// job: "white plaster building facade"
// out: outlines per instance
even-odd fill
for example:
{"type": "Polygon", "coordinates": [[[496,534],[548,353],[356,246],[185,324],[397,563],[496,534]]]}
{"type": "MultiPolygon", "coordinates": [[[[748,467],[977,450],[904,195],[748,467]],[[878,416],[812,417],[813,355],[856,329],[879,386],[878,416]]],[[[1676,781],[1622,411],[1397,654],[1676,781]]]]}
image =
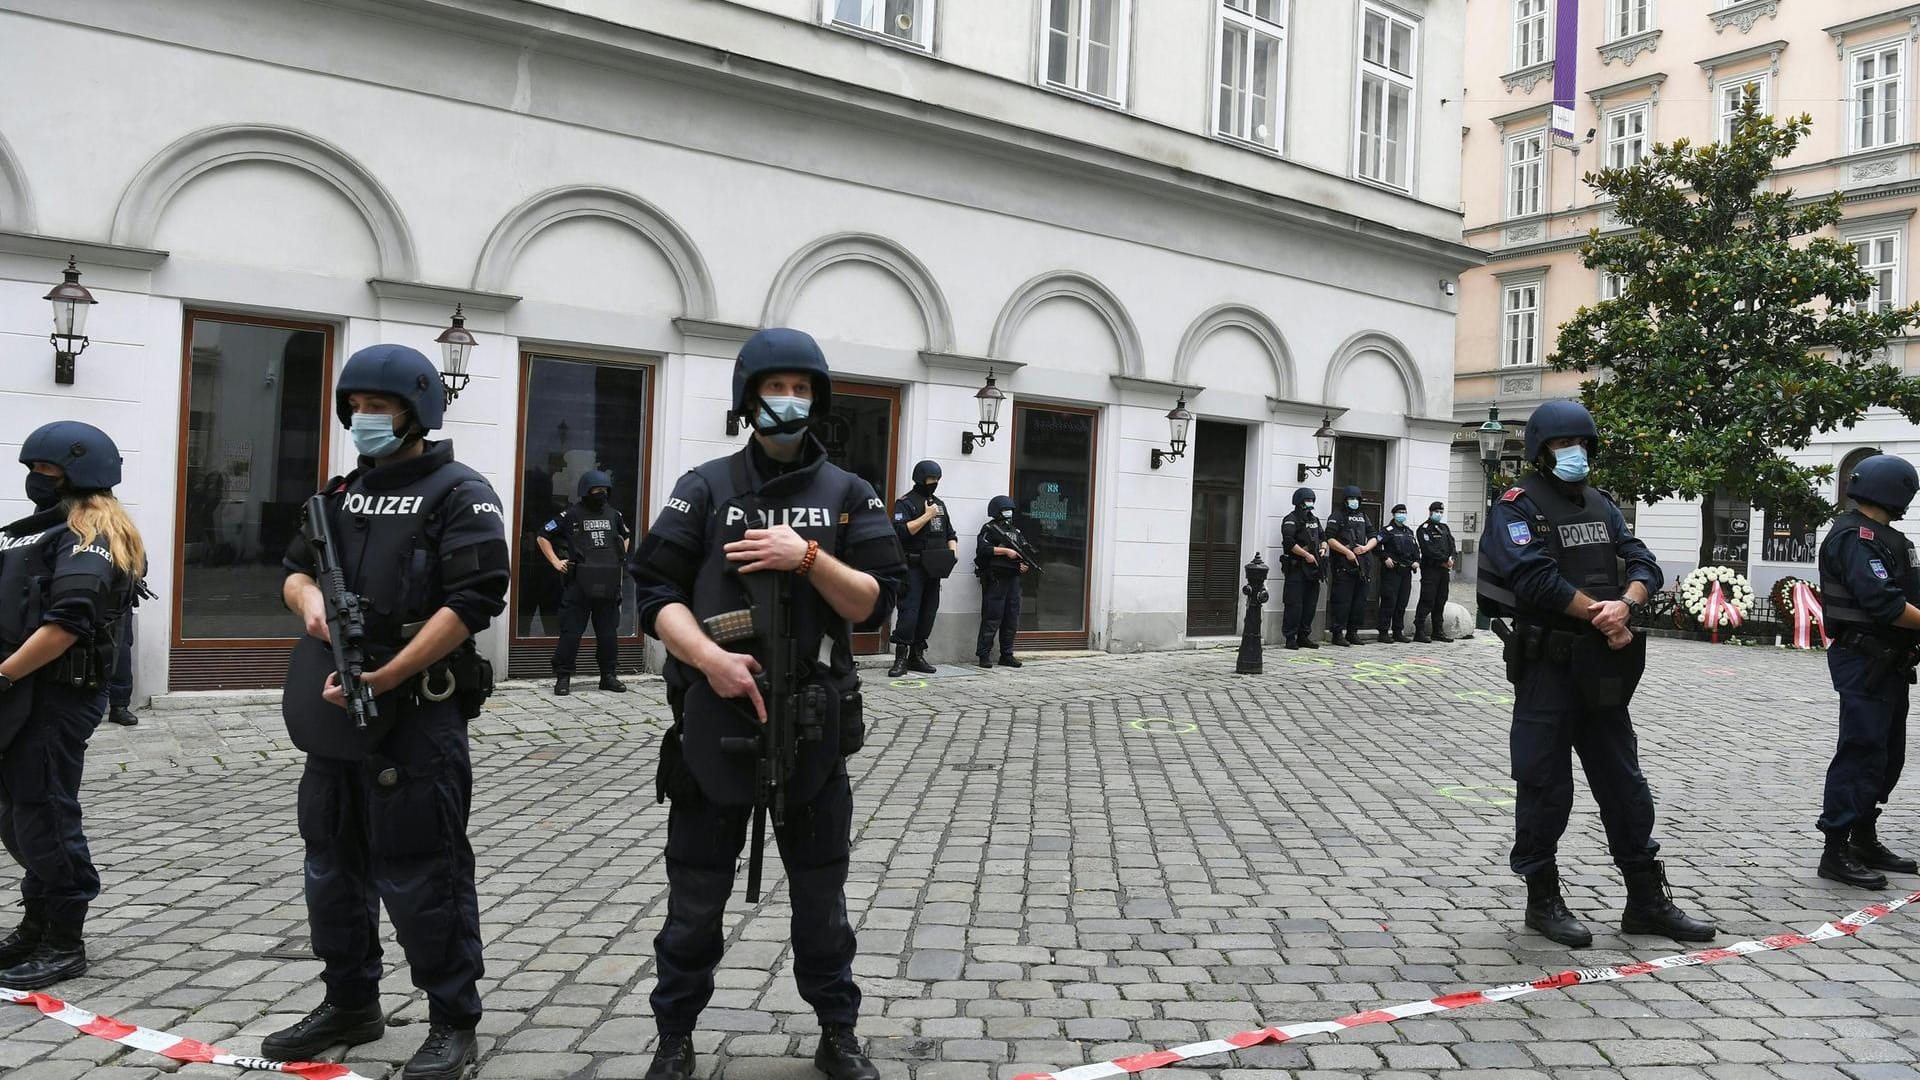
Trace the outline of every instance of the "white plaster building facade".
{"type": "MultiPolygon", "coordinates": [[[[1464,17],[1456,3],[1252,0],[667,0],[639,5],[608,0],[169,0],[0,0],[0,444],[53,417],[83,418],[112,432],[128,458],[124,497],[149,541],[157,602],[140,610],[139,691],[273,684],[295,623],[277,605],[278,560],[300,500],[352,458],[331,406],[331,380],[354,349],[391,339],[428,351],[457,303],[481,342],[444,434],[500,491],[517,560],[511,609],[482,639],[495,662],[537,675],[551,646],[554,581],[529,539],[587,467],[607,467],[636,522],[650,522],[681,471],[739,446],[724,424],[733,352],[755,327],[794,324],[821,339],[838,379],[832,449],[894,497],[917,459],[939,460],[966,554],[991,496],[1012,493],[1049,561],[1021,628],[1031,646],[1164,650],[1233,631],[1241,564],[1256,550],[1275,560],[1279,526],[1324,415],[1342,436],[1334,470],[1307,483],[1362,482],[1373,504],[1445,498],[1453,408],[1454,278],[1479,257],[1460,243],[1458,123],[1464,17]],[[97,300],[73,385],[54,384],[43,297],[72,254],[97,300]],[[989,369],[1009,396],[997,438],[961,453],[989,369]],[[1151,468],[1180,395],[1200,418],[1186,457],[1151,468]]],[[[970,657],[979,589],[962,564],[944,595],[935,658],[970,657]]]]}

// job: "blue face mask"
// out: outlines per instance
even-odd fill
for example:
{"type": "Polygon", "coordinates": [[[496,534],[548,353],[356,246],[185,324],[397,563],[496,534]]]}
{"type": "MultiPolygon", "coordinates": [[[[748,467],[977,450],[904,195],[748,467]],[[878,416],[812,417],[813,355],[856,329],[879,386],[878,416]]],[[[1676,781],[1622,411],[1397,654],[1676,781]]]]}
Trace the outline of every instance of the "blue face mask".
{"type": "Polygon", "coordinates": [[[810,403],[808,399],[790,396],[770,396],[761,398],[761,414],[756,423],[756,430],[779,446],[792,446],[805,436],[805,427],[795,431],[783,432],[767,430],[783,424],[806,419],[810,414],[810,403]]]}
{"type": "Polygon", "coordinates": [[[1430,520],[1434,523],[1444,523],[1444,513],[1436,511],[1430,514],[1430,520]]]}
{"type": "Polygon", "coordinates": [[[1589,475],[1589,467],[1586,450],[1583,446],[1575,446],[1555,451],[1555,462],[1552,473],[1563,482],[1583,482],[1589,475]]]}
{"type": "Polygon", "coordinates": [[[404,440],[393,431],[394,417],[390,415],[357,413],[352,416],[351,427],[352,438],[357,451],[362,455],[377,459],[388,456],[400,448],[404,440]]]}
{"type": "Polygon", "coordinates": [[[1393,514],[1393,521],[1397,524],[1404,525],[1407,519],[1407,514],[1403,512],[1400,512],[1393,514]]]}
{"type": "Polygon", "coordinates": [[[1305,512],[1310,514],[1314,512],[1316,504],[1312,502],[1307,502],[1302,504],[1302,510],[1305,512]]]}
{"type": "Polygon", "coordinates": [[[1350,510],[1358,510],[1360,507],[1360,500],[1356,499],[1346,499],[1346,508],[1350,510]]]}

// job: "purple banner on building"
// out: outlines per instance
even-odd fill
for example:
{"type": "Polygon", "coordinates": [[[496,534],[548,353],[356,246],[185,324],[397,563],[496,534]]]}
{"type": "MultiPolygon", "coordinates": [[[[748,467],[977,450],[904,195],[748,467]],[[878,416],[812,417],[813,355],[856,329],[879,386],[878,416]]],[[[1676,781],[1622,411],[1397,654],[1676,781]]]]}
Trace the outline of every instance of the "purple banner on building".
{"type": "Polygon", "coordinates": [[[1579,5],[1578,0],[1557,0],[1555,48],[1554,95],[1550,121],[1551,137],[1558,142],[1571,144],[1574,136],[1574,106],[1576,87],[1579,5]]]}

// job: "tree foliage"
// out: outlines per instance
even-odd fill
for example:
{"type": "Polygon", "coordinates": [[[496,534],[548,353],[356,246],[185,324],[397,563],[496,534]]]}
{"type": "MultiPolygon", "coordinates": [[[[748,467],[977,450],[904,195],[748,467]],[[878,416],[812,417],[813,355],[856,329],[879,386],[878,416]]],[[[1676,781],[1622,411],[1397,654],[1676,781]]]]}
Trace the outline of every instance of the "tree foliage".
{"type": "Polygon", "coordinates": [[[1628,231],[1604,235],[1595,229],[1581,250],[1584,266],[1622,276],[1621,295],[1583,308],[1561,329],[1552,366],[1597,375],[1583,383],[1582,396],[1604,437],[1594,482],[1620,495],[1652,502],[1674,497],[1704,499],[1718,490],[1802,522],[1824,523],[1835,511],[1823,486],[1832,479],[1832,464],[1802,465],[1788,455],[1809,445],[1813,435],[1851,427],[1877,406],[1920,422],[1920,383],[1884,361],[1881,349],[1920,321],[1920,305],[1869,310],[1873,279],[1860,270],[1852,246],[1828,233],[1842,219],[1841,195],[1811,202],[1768,188],[1776,162],[1788,156],[1812,129],[1810,115],[1779,121],[1758,113],[1750,90],[1731,143],[1655,145],[1641,164],[1589,173],[1584,180],[1609,200],[1628,231]]]}

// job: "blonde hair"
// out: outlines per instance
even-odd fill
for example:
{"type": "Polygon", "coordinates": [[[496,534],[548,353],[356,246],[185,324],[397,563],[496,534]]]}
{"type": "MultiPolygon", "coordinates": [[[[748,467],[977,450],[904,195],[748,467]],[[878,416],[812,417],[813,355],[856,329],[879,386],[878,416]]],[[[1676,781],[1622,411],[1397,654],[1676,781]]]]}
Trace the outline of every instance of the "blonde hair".
{"type": "Polygon", "coordinates": [[[142,538],[127,512],[117,498],[107,491],[94,491],[70,497],[68,501],[68,524],[77,536],[80,546],[88,546],[98,537],[104,537],[114,565],[123,572],[136,577],[143,575],[146,567],[146,555],[142,538]]]}

